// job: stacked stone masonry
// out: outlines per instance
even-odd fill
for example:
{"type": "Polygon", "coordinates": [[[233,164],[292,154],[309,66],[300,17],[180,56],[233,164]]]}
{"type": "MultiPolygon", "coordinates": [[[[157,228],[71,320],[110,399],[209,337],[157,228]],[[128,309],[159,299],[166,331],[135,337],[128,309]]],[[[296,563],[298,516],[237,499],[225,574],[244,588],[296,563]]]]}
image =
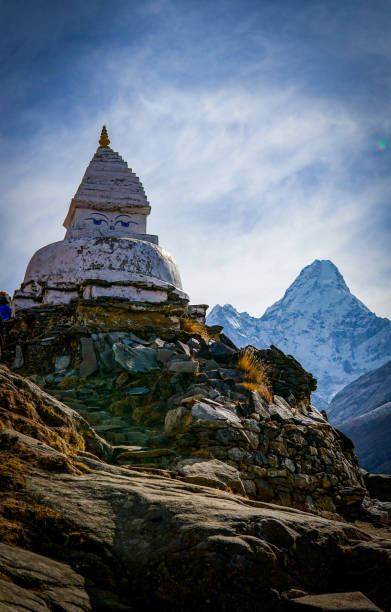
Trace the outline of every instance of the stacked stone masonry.
{"type": "MultiPolygon", "coordinates": [[[[351,442],[328,423],[326,417],[310,404],[310,389],[316,382],[297,362],[274,347],[260,353],[270,374],[274,394],[272,403],[256,391],[248,391],[243,385],[243,372],[237,367],[239,352],[223,335],[211,337],[192,334],[181,329],[181,323],[186,317],[186,307],[175,304],[170,311],[135,310],[134,306],[116,301],[101,301],[99,308],[81,300],[72,307],[59,306],[26,311],[4,326],[3,359],[80,413],[103,437],[116,446],[114,457],[116,463],[148,470],[168,470],[174,477],[234,492],[258,500],[270,501],[314,511],[341,512],[361,506],[366,492],[351,442]],[[282,395],[276,394],[282,371],[289,384],[282,395]]],[[[378,507],[379,517],[387,517],[387,509],[378,507]]]]}

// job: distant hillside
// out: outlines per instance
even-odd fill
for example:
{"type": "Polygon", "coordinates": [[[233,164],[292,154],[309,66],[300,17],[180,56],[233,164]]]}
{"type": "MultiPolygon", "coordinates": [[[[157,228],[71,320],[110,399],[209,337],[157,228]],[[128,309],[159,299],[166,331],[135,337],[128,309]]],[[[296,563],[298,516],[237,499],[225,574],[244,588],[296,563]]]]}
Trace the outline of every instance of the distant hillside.
{"type": "Polygon", "coordinates": [[[261,318],[252,317],[247,313],[240,313],[231,305],[216,305],[211,311],[207,320],[208,324],[222,325],[225,333],[239,346],[250,344],[262,348],[274,345],[298,359],[305,369],[313,374],[318,380],[318,391],[312,396],[317,407],[326,407],[334,394],[361,375],[382,365],[391,358],[391,320],[378,317],[351,293],[337,267],[329,260],[315,260],[312,264],[304,268],[282,298],[266,310],[261,318]]]}
{"type": "Polygon", "coordinates": [[[329,418],[336,426],[353,440],[360,463],[366,470],[379,473],[391,473],[391,360],[379,368],[363,375],[348,385],[334,397],[327,412],[329,418]]]}
{"type": "Polygon", "coordinates": [[[391,401],[391,360],[384,365],[361,376],[341,390],[332,400],[327,411],[329,420],[336,424],[342,423],[360,416],[369,412],[391,401]]]}
{"type": "Polygon", "coordinates": [[[337,427],[353,440],[359,460],[361,466],[370,472],[379,473],[391,473],[391,401],[369,412],[343,423],[337,427]]]}

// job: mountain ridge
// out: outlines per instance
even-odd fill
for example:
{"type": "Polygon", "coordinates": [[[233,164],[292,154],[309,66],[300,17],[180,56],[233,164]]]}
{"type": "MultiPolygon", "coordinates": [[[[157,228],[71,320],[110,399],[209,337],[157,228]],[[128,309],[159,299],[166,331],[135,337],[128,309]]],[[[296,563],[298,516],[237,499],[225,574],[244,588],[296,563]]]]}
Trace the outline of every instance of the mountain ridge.
{"type": "Polygon", "coordinates": [[[361,467],[371,472],[386,474],[391,473],[391,455],[389,443],[391,431],[391,402],[388,402],[338,425],[341,431],[350,438],[354,443],[361,467]]]}
{"type": "Polygon", "coordinates": [[[391,360],[378,368],[362,375],[350,383],[335,395],[329,406],[328,413],[329,418],[336,424],[367,414],[380,406],[391,402],[391,360]]]}
{"type": "Polygon", "coordinates": [[[223,325],[225,334],[241,347],[248,344],[263,348],[273,344],[285,352],[292,354],[318,379],[318,390],[314,395],[314,403],[323,408],[338,391],[361,375],[382,365],[391,358],[391,320],[377,316],[364,303],[352,294],[338,268],[329,260],[317,260],[305,267],[285,292],[283,297],[267,308],[261,317],[253,317],[246,312],[240,313],[231,305],[216,305],[207,316],[207,323],[223,325]]]}
{"type": "Polygon", "coordinates": [[[369,471],[381,473],[391,473],[391,451],[389,443],[391,431],[391,360],[380,367],[364,374],[349,384],[336,394],[330,404],[327,412],[329,419],[354,442],[360,465],[369,471]]]}

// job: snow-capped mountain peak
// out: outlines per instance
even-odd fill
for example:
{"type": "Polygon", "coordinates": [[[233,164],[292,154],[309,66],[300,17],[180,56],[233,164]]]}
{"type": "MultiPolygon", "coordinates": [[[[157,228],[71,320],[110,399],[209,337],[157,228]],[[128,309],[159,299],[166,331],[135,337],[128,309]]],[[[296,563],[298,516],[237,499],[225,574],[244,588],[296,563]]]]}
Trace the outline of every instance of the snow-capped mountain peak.
{"type": "Polygon", "coordinates": [[[377,317],[356,297],[351,293],[337,267],[330,260],[316,260],[311,264],[306,266],[286,291],[283,297],[267,309],[262,317],[256,318],[244,313],[240,313],[231,305],[215,306],[208,316],[208,323],[222,325],[226,334],[240,347],[250,343],[261,348],[274,344],[282,350],[295,356],[318,380],[318,390],[316,394],[319,405],[329,401],[337,391],[362,374],[383,364],[391,357],[391,321],[377,317]]]}
{"type": "Polygon", "coordinates": [[[297,313],[299,311],[309,315],[333,309],[338,305],[339,310],[345,301],[345,308],[350,307],[353,300],[358,307],[369,313],[369,309],[359,300],[352,295],[337,267],[330,260],[316,260],[311,264],[306,266],[285,293],[282,299],[277,302],[266,310],[263,316],[267,318],[282,308],[287,312],[297,313]]]}

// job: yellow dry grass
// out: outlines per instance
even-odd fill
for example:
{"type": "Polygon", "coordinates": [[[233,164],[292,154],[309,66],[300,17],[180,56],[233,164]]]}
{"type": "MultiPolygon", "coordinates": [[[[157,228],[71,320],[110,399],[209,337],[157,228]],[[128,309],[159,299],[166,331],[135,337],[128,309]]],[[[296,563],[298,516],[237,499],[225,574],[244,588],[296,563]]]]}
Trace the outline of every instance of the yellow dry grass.
{"type": "MultiPolygon", "coordinates": [[[[48,525],[62,521],[62,516],[54,510],[48,507],[38,498],[34,498],[25,488],[27,478],[30,472],[37,468],[43,469],[47,472],[56,472],[80,475],[91,471],[87,466],[76,459],[61,455],[43,455],[33,450],[18,440],[3,434],[0,438],[0,540],[12,544],[26,545],[29,549],[32,540],[42,538],[42,533],[47,532],[48,525]]],[[[47,538],[50,540],[50,533],[47,538]]]]}
{"type": "Polygon", "coordinates": [[[24,387],[17,388],[11,383],[0,386],[0,430],[6,428],[13,429],[43,442],[55,449],[65,454],[73,454],[75,448],[85,451],[85,441],[82,434],[77,432],[67,415],[43,398],[34,397],[29,389],[24,387]]]}
{"type": "Polygon", "coordinates": [[[21,415],[11,413],[7,413],[0,416],[1,428],[13,429],[25,435],[32,437],[65,454],[73,454],[75,449],[85,450],[85,441],[82,435],[75,431],[71,426],[53,427],[49,427],[36,419],[27,418],[21,415]]]}
{"type": "Polygon", "coordinates": [[[273,393],[272,395],[271,385],[264,362],[257,355],[252,347],[246,347],[240,351],[237,368],[243,372],[244,381],[242,382],[243,387],[250,391],[257,391],[262,396],[272,403],[273,399],[273,393]]]}
{"type": "Polygon", "coordinates": [[[182,329],[187,332],[191,334],[199,335],[206,341],[210,340],[212,337],[208,331],[205,325],[195,320],[188,318],[184,318],[182,321],[182,329]]]}
{"type": "Polygon", "coordinates": [[[46,505],[40,497],[31,493],[26,486],[30,475],[38,470],[48,472],[66,473],[77,477],[91,471],[76,454],[77,449],[85,450],[85,439],[75,428],[69,418],[44,398],[37,397],[27,388],[25,382],[13,375],[10,380],[3,377],[0,382],[0,540],[25,547],[38,552],[47,545],[61,548],[74,529],[60,514],[46,505]],[[22,433],[42,442],[63,454],[45,452],[45,446],[39,452],[19,439],[6,429],[22,433]]]}

